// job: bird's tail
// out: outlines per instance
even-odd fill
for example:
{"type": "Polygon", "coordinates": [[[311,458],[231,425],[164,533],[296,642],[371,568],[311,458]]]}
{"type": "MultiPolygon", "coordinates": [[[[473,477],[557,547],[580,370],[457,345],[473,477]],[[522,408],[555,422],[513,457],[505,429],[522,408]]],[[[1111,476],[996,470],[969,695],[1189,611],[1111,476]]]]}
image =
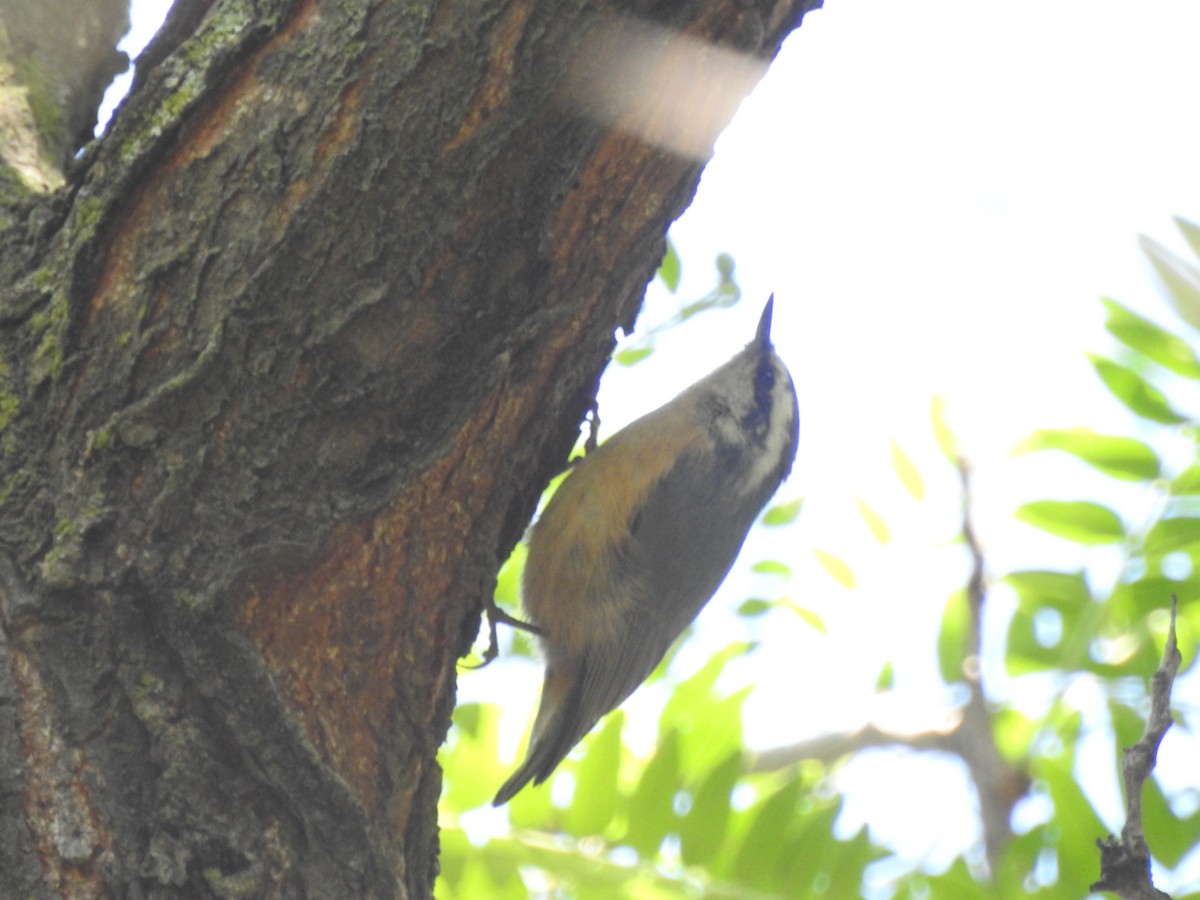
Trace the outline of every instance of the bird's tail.
{"type": "Polygon", "coordinates": [[[579,672],[573,667],[566,667],[548,662],[539,708],[525,760],[509,779],[502,785],[493,801],[493,806],[501,806],[531,781],[536,785],[545,781],[578,740],[576,718],[572,695],[579,687],[579,672]]]}

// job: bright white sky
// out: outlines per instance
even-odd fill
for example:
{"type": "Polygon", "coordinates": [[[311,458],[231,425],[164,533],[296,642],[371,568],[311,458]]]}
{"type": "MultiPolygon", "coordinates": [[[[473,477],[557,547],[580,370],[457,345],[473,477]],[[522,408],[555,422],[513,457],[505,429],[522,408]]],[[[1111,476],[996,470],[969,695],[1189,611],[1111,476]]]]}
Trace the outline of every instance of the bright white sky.
{"type": "MultiPolygon", "coordinates": [[[[722,138],[692,207],[671,231],[685,266],[681,297],[696,298],[713,287],[715,254],[731,252],[748,303],[739,310],[705,316],[664,337],[651,361],[628,370],[613,367],[601,391],[601,410],[607,432],[663,401],[729,356],[749,338],[766,294],[776,291],[775,338],[801,393],[801,453],[782,498],[806,497],[800,528],[751,537],[740,563],[679,658],[685,669],[743,630],[728,613],[742,597],[788,592],[827,621],[829,634],[774,620],[762,647],[736,674],[759,685],[748,707],[750,742],[757,747],[790,742],[830,729],[855,727],[873,716],[917,728],[942,714],[932,639],[943,602],[966,578],[961,550],[945,544],[956,535],[957,486],[935,449],[928,423],[931,395],[942,394],[976,472],[977,515],[993,575],[1033,565],[1064,569],[1113,563],[1014,523],[1011,510],[1025,498],[1095,496],[1099,482],[1077,465],[1009,457],[1011,446],[1035,428],[1081,425],[1128,434],[1132,420],[1102,388],[1083,354],[1110,351],[1099,296],[1112,296],[1174,327],[1136,244],[1140,232],[1182,251],[1170,216],[1200,219],[1200,119],[1195,115],[1200,4],[1190,0],[1061,0],[1013,5],[966,0],[828,0],[788,41],[766,78],[722,138]],[[919,504],[901,488],[889,461],[892,438],[905,447],[924,473],[929,496],[919,504]],[[749,565],[761,558],[781,558],[795,567],[796,579],[783,587],[749,577],[749,565]],[[813,559],[813,545],[846,559],[858,578],[853,591],[840,586],[813,559]],[[884,548],[871,538],[854,506],[862,496],[888,520],[894,540],[884,548]],[[882,703],[873,688],[880,663],[895,660],[896,692],[882,703]]],[[[851,798],[843,825],[867,821],[911,857],[946,862],[977,830],[962,793],[954,791],[923,832],[912,825],[911,810],[929,805],[923,779],[959,777],[922,761],[900,778],[891,762],[852,767],[844,776],[851,798]],[[912,804],[896,793],[903,783],[922,793],[912,804]]],[[[531,666],[495,667],[463,678],[464,697],[508,700],[517,734],[531,715],[540,675],[531,666]],[[528,696],[529,710],[517,709],[512,696],[528,696]]],[[[1097,747],[1094,791],[1118,828],[1109,746],[1097,747]]],[[[134,0],[135,29],[147,39],[168,3],[134,0]]],[[[674,300],[652,287],[645,321],[667,319],[674,300]]],[[[990,598],[998,622],[1010,598],[998,587],[990,598]]],[[[656,697],[637,695],[627,706],[653,708],[656,697]]],[[[993,666],[993,683],[1011,689],[993,666]]]]}
{"type": "MultiPolygon", "coordinates": [[[[801,454],[784,495],[806,497],[800,533],[748,542],[741,566],[771,554],[792,562],[799,574],[787,590],[827,620],[829,635],[772,628],[746,677],[759,682],[748,708],[749,740],[759,746],[795,740],[829,728],[852,728],[872,716],[915,727],[938,719],[944,698],[936,687],[933,635],[943,602],[966,576],[960,552],[943,544],[956,532],[954,484],[931,441],[928,413],[931,394],[942,394],[976,473],[976,513],[992,574],[1028,567],[1114,566],[1111,550],[1088,554],[1013,521],[1016,504],[1037,497],[1094,498],[1103,479],[1068,461],[1010,457],[1011,445],[1037,427],[1089,426],[1129,434],[1132,417],[1106,394],[1084,354],[1111,351],[1099,296],[1111,296],[1173,326],[1135,241],[1140,231],[1183,251],[1170,216],[1200,217],[1200,122],[1194,114],[1195,40],[1200,34],[1200,3],[1159,0],[1136,4],[1071,0],[1013,6],[951,0],[902,5],[888,0],[829,0],[788,41],[770,72],[719,143],[695,202],[672,232],[685,264],[684,296],[700,295],[711,286],[710,260],[721,250],[733,254],[751,308],[740,311],[741,333],[750,334],[760,298],[777,291],[776,338],[801,393],[801,454]],[[901,488],[890,464],[889,441],[896,438],[924,471],[930,496],[918,505],[901,488]],[[814,545],[851,563],[859,580],[853,592],[840,587],[807,553],[814,545]],[[894,541],[884,550],[869,535],[854,507],[860,495],[888,518],[894,541]],[[884,702],[872,690],[880,659],[895,660],[896,692],[884,702]]],[[[943,862],[977,831],[960,792],[944,791],[947,807],[931,811],[926,830],[913,826],[912,809],[929,807],[929,780],[955,777],[923,760],[899,775],[890,760],[852,766],[845,827],[867,821],[910,857],[943,862]]],[[[1097,741],[1087,777],[1113,828],[1121,825],[1110,746],[1097,741]]],[[[670,367],[680,386],[732,350],[728,323],[714,321],[712,358],[670,367]]],[[[712,605],[727,608],[762,586],[734,576],[712,605]]],[[[698,658],[732,633],[723,627],[693,641],[698,658]]],[[[1012,598],[999,586],[989,596],[999,625],[1012,598]]],[[[1016,691],[993,665],[991,684],[1016,691]]],[[[1179,766],[1198,752],[1194,746],[1173,756],[1179,766]]],[[[615,372],[606,385],[643,375],[615,372]]]]}
{"type": "MultiPolygon", "coordinates": [[[[759,746],[795,740],[829,728],[851,728],[871,717],[914,727],[937,720],[945,699],[937,689],[933,637],[943,602],[966,577],[960,551],[944,545],[956,533],[956,489],[930,438],[930,395],[942,394],[976,473],[976,513],[992,573],[1039,566],[1070,570],[1084,563],[1112,572],[1112,551],[1088,554],[1013,521],[1012,508],[1026,499],[1095,497],[1102,479],[1062,459],[1012,459],[1010,447],[1036,427],[1086,426],[1129,434],[1132,417],[1106,394],[1084,354],[1111,351],[1099,296],[1112,296],[1167,324],[1174,324],[1136,245],[1139,231],[1182,250],[1170,216],[1200,217],[1200,121],[1192,113],[1200,3],[1153,0],[1135,5],[1074,0],[1019,6],[952,0],[903,5],[885,0],[829,0],[788,41],[770,72],[719,143],[695,202],[672,232],[685,264],[684,296],[700,295],[711,286],[710,260],[721,250],[733,254],[750,307],[740,312],[742,334],[750,334],[761,297],[777,291],[776,339],[801,391],[801,454],[785,495],[807,498],[799,531],[748,542],[741,565],[772,554],[795,564],[798,578],[786,589],[827,620],[829,635],[772,628],[746,677],[759,682],[748,709],[749,740],[759,746]],[[919,505],[902,490],[890,464],[889,441],[896,438],[924,471],[930,495],[919,505]],[[846,591],[811,559],[811,545],[835,553],[854,566],[858,587],[846,591]],[[889,519],[894,541],[885,550],[870,537],[854,506],[861,495],[889,519]],[[880,660],[894,659],[897,691],[884,702],[872,690],[880,660]]],[[[929,779],[960,778],[922,759],[900,775],[887,759],[852,766],[842,780],[851,788],[844,827],[867,821],[911,858],[946,861],[977,831],[961,793],[945,790],[946,808],[931,811],[926,829],[913,826],[912,809],[929,807],[929,779]]],[[[1097,741],[1087,777],[1113,828],[1121,825],[1110,746],[1097,741]]],[[[708,323],[717,350],[691,370],[671,364],[680,386],[732,350],[727,322],[708,323]]],[[[762,586],[734,576],[712,605],[727,608],[762,586]]],[[[692,642],[699,657],[732,633],[723,627],[692,642]]],[[[998,625],[1011,598],[998,586],[989,596],[998,625]]],[[[991,685],[1016,691],[993,665],[991,685]]],[[[615,372],[606,385],[643,375],[615,372]]],[[[1198,751],[1176,750],[1177,766],[1198,751]]]]}

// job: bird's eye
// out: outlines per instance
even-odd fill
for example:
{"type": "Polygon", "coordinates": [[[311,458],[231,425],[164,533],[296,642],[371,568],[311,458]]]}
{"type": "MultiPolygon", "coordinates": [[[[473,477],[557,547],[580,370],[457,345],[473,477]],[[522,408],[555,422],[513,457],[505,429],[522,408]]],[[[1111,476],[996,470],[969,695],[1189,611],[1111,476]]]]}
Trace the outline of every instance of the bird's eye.
{"type": "Polygon", "coordinates": [[[763,358],[759,363],[755,373],[755,381],[754,388],[756,405],[761,409],[767,409],[770,404],[771,392],[775,382],[776,373],[769,359],[763,358]]]}

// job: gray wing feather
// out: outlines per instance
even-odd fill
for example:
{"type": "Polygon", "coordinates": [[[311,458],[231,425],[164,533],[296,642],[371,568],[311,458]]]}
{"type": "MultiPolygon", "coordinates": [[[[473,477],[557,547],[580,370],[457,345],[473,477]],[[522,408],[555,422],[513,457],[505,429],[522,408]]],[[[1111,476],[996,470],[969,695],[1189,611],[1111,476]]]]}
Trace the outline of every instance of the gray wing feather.
{"type": "Polygon", "coordinates": [[[650,674],[674,642],[712,596],[729,571],[759,510],[778,484],[746,497],[735,490],[737,467],[717,454],[688,454],[661,478],[636,514],[630,538],[620,550],[618,590],[630,592],[635,611],[624,620],[625,627],[609,641],[589,651],[583,665],[571,723],[564,722],[561,745],[568,751],[602,716],[625,700],[650,674]]]}
{"type": "MultiPolygon", "coordinates": [[[[717,453],[686,455],[659,480],[635,515],[630,537],[620,549],[612,569],[617,575],[608,588],[617,596],[630,596],[633,608],[617,632],[585,653],[570,696],[556,708],[557,720],[547,722],[521,768],[503,785],[494,803],[503,803],[530,780],[540,784],[601,717],[624,701],[651,673],[671,646],[720,585],[735,560],[751,524],[786,472],[787,466],[748,494],[738,489],[738,461],[717,453]]],[[[591,602],[606,603],[607,597],[591,597],[591,602]]]]}
{"type": "Polygon", "coordinates": [[[590,651],[583,662],[579,678],[566,702],[558,707],[559,720],[548,722],[544,733],[538,737],[521,769],[502,789],[497,798],[497,804],[516,792],[523,784],[532,779],[536,785],[545,780],[579,741],[586,735],[600,718],[627,698],[649,674],[668,649],[673,637],[657,645],[648,645],[656,639],[650,634],[632,634],[626,643],[610,645],[611,655],[590,651]],[[646,661],[650,661],[648,667],[640,668],[646,661]]]}

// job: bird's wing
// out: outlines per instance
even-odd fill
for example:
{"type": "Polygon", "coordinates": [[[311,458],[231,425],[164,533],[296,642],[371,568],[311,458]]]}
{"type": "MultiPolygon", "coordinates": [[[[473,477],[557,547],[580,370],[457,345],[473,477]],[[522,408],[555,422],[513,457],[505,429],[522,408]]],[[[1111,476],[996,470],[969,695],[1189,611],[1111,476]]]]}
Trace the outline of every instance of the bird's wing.
{"type": "Polygon", "coordinates": [[[562,751],[554,765],[602,716],[625,700],[651,673],[673,643],[710,598],[729,571],[764,500],[760,497],[739,497],[734,490],[737,472],[733,462],[713,453],[690,453],[681,458],[655,485],[635,515],[630,537],[618,551],[622,559],[614,568],[621,575],[612,588],[633,597],[632,611],[605,640],[591,646],[584,659],[569,715],[563,718],[556,743],[562,751]]]}

